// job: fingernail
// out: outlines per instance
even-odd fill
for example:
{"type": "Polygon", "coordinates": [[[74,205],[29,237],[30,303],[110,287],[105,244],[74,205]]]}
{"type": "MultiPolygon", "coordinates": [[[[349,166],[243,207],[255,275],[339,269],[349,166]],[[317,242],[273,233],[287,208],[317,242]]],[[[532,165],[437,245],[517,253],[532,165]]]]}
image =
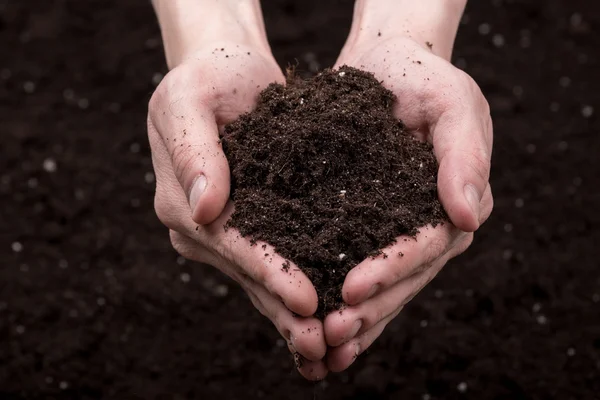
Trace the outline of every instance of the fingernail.
{"type": "Polygon", "coordinates": [[[464,188],[464,193],[465,197],[471,208],[474,214],[477,219],[479,218],[480,208],[480,203],[481,197],[478,192],[476,188],[471,184],[466,184],[464,188]]]}
{"type": "Polygon", "coordinates": [[[194,181],[190,192],[189,201],[190,207],[193,214],[196,209],[198,203],[201,196],[205,190],[207,185],[207,178],[203,175],[199,175],[194,181]]]}
{"type": "Polygon", "coordinates": [[[355,337],[358,333],[362,326],[362,320],[358,320],[356,321],[355,321],[352,327],[351,333],[345,338],[344,342],[347,342],[355,337]]]}
{"type": "Polygon", "coordinates": [[[380,287],[380,285],[378,284],[374,284],[371,288],[368,293],[367,298],[368,299],[372,298],[378,291],[380,287]]]}

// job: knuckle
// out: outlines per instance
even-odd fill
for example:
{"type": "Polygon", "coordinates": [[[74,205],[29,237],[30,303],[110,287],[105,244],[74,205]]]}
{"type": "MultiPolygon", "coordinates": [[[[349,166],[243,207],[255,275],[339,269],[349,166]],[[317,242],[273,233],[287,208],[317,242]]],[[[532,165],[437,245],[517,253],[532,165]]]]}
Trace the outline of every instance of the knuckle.
{"type": "MultiPolygon", "coordinates": [[[[188,145],[181,144],[180,146],[174,146],[171,156],[173,165],[173,169],[175,173],[176,177],[180,182],[184,182],[186,178],[188,172],[192,167],[197,158],[197,151],[188,145]]],[[[191,182],[186,182],[185,183],[190,186],[191,182]]]]}
{"type": "Polygon", "coordinates": [[[174,208],[170,206],[168,201],[165,197],[164,192],[158,188],[154,199],[154,207],[156,215],[163,225],[172,230],[178,230],[178,218],[174,208]]]}
{"type": "Polygon", "coordinates": [[[423,269],[426,269],[428,265],[437,259],[443,254],[445,253],[448,246],[448,240],[446,235],[441,236],[436,235],[428,244],[425,250],[425,256],[423,264],[422,262],[423,269]]]}
{"type": "Polygon", "coordinates": [[[490,164],[489,158],[490,159],[489,151],[483,146],[476,146],[469,151],[468,157],[466,162],[466,166],[473,172],[473,174],[483,182],[487,183],[489,178],[490,164]]]}
{"type": "Polygon", "coordinates": [[[170,230],[169,233],[171,244],[177,253],[183,257],[189,259],[193,259],[195,254],[194,247],[190,244],[188,239],[183,235],[173,230],[170,230]]]}

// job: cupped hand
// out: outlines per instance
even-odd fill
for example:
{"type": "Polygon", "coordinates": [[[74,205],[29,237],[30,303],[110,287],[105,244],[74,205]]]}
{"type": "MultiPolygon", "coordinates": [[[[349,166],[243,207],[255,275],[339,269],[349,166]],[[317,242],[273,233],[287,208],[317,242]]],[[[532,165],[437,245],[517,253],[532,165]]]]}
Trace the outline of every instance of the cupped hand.
{"type": "Polygon", "coordinates": [[[326,350],[325,338],[322,322],[312,317],[317,308],[317,294],[311,282],[299,269],[292,265],[286,273],[282,267],[285,261],[268,245],[261,243],[253,245],[233,229],[224,230],[224,225],[233,211],[233,205],[229,202],[230,170],[219,140],[219,130],[242,113],[251,110],[260,91],[273,81],[284,82],[284,77],[270,53],[261,49],[235,43],[215,43],[208,49],[194,53],[167,75],[156,90],[149,104],[148,131],[157,183],[154,207],[159,218],[170,230],[171,241],[176,250],[186,258],[214,266],[238,282],[247,293],[258,310],[272,321],[294,354],[298,353],[304,358],[300,371],[307,379],[321,379],[328,373],[323,360],[326,350]]]}
{"type": "Polygon", "coordinates": [[[489,180],[493,132],[488,104],[477,85],[469,76],[432,52],[429,46],[405,37],[374,38],[361,44],[347,43],[335,66],[348,65],[369,71],[398,97],[394,113],[416,137],[432,143],[439,164],[438,179],[438,195],[452,223],[422,228],[416,238],[399,238],[395,244],[384,250],[385,256],[365,260],[348,273],[342,289],[343,298],[349,306],[340,313],[336,312],[328,315],[324,323],[327,342],[330,347],[327,354],[327,366],[332,371],[342,371],[352,364],[356,357],[367,349],[402,308],[408,302],[439,272],[447,261],[466,250],[472,242],[473,234],[491,213],[493,202],[489,180]]]}

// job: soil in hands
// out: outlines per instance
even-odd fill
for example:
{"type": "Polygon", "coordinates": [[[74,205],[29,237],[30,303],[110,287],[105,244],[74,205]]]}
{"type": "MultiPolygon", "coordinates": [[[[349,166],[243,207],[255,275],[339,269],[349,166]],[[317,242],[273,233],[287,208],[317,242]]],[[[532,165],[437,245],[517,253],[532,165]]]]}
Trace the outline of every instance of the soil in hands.
{"type": "Polygon", "coordinates": [[[235,204],[235,210],[228,224],[253,241],[264,241],[274,246],[277,252],[297,265],[312,281],[319,296],[318,318],[322,318],[328,313],[343,306],[341,290],[346,274],[355,266],[367,258],[376,256],[402,258],[402,254],[380,252],[402,235],[415,236],[421,226],[440,223],[447,217],[437,197],[437,163],[430,144],[417,141],[393,114],[395,96],[369,73],[345,66],[337,70],[326,70],[307,81],[290,76],[286,85],[272,84],[260,94],[256,109],[225,127],[223,145],[230,164],[232,179],[231,196],[235,204]]]}

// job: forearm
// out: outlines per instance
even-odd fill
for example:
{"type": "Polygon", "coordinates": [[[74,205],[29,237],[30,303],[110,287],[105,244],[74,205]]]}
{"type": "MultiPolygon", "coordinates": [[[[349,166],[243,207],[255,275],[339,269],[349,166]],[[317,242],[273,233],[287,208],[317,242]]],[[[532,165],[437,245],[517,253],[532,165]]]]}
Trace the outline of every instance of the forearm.
{"type": "Polygon", "coordinates": [[[356,0],[352,28],[346,45],[358,45],[364,41],[371,41],[375,38],[385,39],[391,37],[410,37],[425,47],[430,47],[438,55],[449,60],[461,17],[467,0],[356,0]]]}
{"type": "Polygon", "coordinates": [[[243,44],[250,44],[268,49],[268,45],[259,0],[152,0],[159,22],[161,29],[167,62],[170,68],[174,67],[191,54],[208,46],[217,41],[228,41],[243,44]]]}

